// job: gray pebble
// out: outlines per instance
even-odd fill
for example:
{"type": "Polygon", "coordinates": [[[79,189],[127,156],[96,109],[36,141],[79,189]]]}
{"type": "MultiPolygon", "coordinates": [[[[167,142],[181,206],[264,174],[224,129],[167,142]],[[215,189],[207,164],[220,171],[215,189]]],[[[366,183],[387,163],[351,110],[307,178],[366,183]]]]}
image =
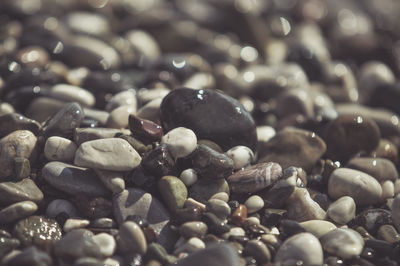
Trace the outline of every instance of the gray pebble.
{"type": "Polygon", "coordinates": [[[196,237],[192,237],[186,241],[186,243],[177,248],[174,252],[174,254],[186,253],[190,254],[191,253],[196,252],[205,248],[205,244],[201,239],[196,237]]]}
{"type": "Polygon", "coordinates": [[[56,199],[52,201],[47,205],[46,214],[46,216],[54,219],[58,215],[62,213],[66,214],[70,217],[76,217],[78,213],[78,211],[74,205],[69,201],[64,199],[56,199]]]}
{"type": "Polygon", "coordinates": [[[378,158],[358,157],[360,158],[355,158],[349,161],[346,167],[358,170],[368,174],[372,176],[380,182],[385,182],[383,181],[389,180],[394,181],[398,179],[398,173],[394,164],[390,160],[383,158],[378,158]]]}
{"type": "Polygon", "coordinates": [[[288,218],[300,222],[311,220],[324,220],[326,216],[325,212],[319,205],[319,204],[312,199],[307,189],[303,188],[296,188],[289,198],[286,202],[287,210],[288,210],[287,215],[288,218]]]}
{"type": "Polygon", "coordinates": [[[38,187],[32,179],[26,178],[21,181],[17,182],[4,182],[0,183],[0,202],[5,205],[14,203],[22,201],[32,201],[38,203],[42,201],[44,196],[42,192],[38,187]]]}
{"type": "Polygon", "coordinates": [[[342,225],[346,224],[355,217],[356,209],[356,205],[352,197],[346,196],[344,196],[338,199],[330,205],[327,211],[327,215],[335,222],[342,225]]]}
{"type": "Polygon", "coordinates": [[[229,200],[229,195],[227,193],[223,192],[219,192],[215,194],[210,198],[213,199],[217,199],[221,200],[225,202],[228,202],[229,200]]]}
{"type": "Polygon", "coordinates": [[[231,212],[231,208],[230,207],[227,203],[221,200],[217,199],[209,199],[206,204],[206,211],[213,213],[219,218],[223,220],[224,220],[229,216],[231,212]]]}
{"type": "Polygon", "coordinates": [[[169,150],[174,158],[180,158],[185,157],[192,153],[196,149],[197,145],[197,138],[194,132],[190,129],[183,127],[179,127],[171,130],[166,134],[162,137],[161,142],[163,144],[167,144],[169,150]]]}
{"type": "Polygon", "coordinates": [[[77,147],[75,143],[68,139],[56,136],[55,136],[48,138],[45,144],[44,151],[44,153],[47,159],[51,161],[58,161],[69,162],[73,161],[77,147]]]}
{"type": "Polygon", "coordinates": [[[119,230],[118,239],[119,247],[123,253],[127,254],[128,253],[138,253],[142,255],[146,253],[147,248],[147,244],[145,236],[142,230],[139,225],[131,221],[127,221],[120,226],[119,230]]]}
{"type": "Polygon", "coordinates": [[[380,226],[377,232],[377,235],[378,239],[381,239],[392,244],[397,243],[400,241],[400,236],[395,227],[391,225],[387,224],[380,226]]]}
{"type": "Polygon", "coordinates": [[[53,262],[51,256],[47,253],[33,246],[26,248],[19,253],[17,254],[8,261],[6,265],[19,265],[24,266],[22,265],[37,266],[52,266],[53,262]]]}
{"type": "Polygon", "coordinates": [[[34,202],[30,201],[20,201],[22,202],[15,203],[5,208],[0,210],[0,223],[10,223],[33,214],[34,213],[35,213],[38,208],[38,207],[34,202]]]}
{"type": "Polygon", "coordinates": [[[247,208],[247,213],[250,214],[254,213],[260,210],[264,207],[264,201],[261,197],[257,195],[252,195],[254,196],[250,196],[244,203],[247,208]]]}
{"type": "Polygon", "coordinates": [[[256,259],[258,263],[266,263],[270,262],[271,258],[271,255],[269,250],[266,245],[262,242],[258,240],[252,240],[248,241],[245,247],[244,252],[246,255],[252,256],[256,259]]]}
{"type": "Polygon", "coordinates": [[[121,172],[108,171],[104,170],[94,169],[95,172],[104,185],[106,187],[114,194],[116,194],[122,192],[125,188],[125,182],[123,178],[123,176],[121,172]]]}
{"type": "Polygon", "coordinates": [[[117,247],[116,242],[113,236],[109,234],[105,233],[100,233],[98,234],[93,236],[94,243],[95,242],[96,242],[100,249],[100,251],[103,255],[104,257],[108,257],[113,255],[117,247]]]}
{"type": "Polygon", "coordinates": [[[112,128],[121,129],[126,128],[129,124],[129,115],[137,113],[136,112],[136,108],[130,105],[123,105],[112,110],[108,118],[107,123],[107,127],[112,128]]]}
{"type": "Polygon", "coordinates": [[[328,221],[320,220],[308,220],[310,221],[301,222],[300,225],[308,232],[319,238],[325,234],[337,228],[334,224],[328,221]]]}
{"type": "Polygon", "coordinates": [[[187,222],[181,225],[179,229],[180,234],[184,237],[186,238],[197,237],[203,237],[207,232],[208,228],[206,224],[200,221],[190,221],[192,222],[187,222]]]}
{"type": "Polygon", "coordinates": [[[68,102],[77,102],[83,106],[90,107],[94,106],[95,102],[95,98],[93,94],[90,92],[82,88],[73,85],[65,84],[58,84],[49,89],[49,95],[54,98],[57,99],[68,102]]]}
{"type": "Polygon", "coordinates": [[[198,178],[197,173],[194,169],[190,168],[187,169],[181,172],[180,177],[179,177],[186,186],[188,187],[192,185],[197,182],[198,178]]]}
{"type": "Polygon", "coordinates": [[[344,259],[348,259],[353,258],[361,254],[364,246],[364,241],[360,234],[356,231],[351,229],[347,229],[337,228],[327,233],[320,238],[321,243],[323,247],[323,249],[331,254],[338,256],[344,259]]]}
{"type": "Polygon", "coordinates": [[[224,179],[211,179],[213,180],[203,178],[198,181],[189,188],[189,196],[200,202],[205,203],[215,194],[220,192],[224,192],[228,194],[229,196],[229,187],[227,181],[224,179]]]}
{"type": "Polygon", "coordinates": [[[74,140],[75,142],[78,146],[85,142],[98,139],[111,138],[115,137],[117,134],[121,134],[124,132],[123,131],[119,129],[103,128],[76,128],[74,134],[74,140]]]}

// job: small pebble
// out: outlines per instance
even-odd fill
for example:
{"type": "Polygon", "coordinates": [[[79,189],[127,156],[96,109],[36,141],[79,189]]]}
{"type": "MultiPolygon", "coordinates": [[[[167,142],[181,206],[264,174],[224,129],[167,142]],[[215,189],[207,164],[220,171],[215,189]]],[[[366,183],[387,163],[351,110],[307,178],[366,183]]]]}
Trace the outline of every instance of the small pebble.
{"type": "Polygon", "coordinates": [[[161,195],[165,203],[170,210],[174,210],[178,208],[182,208],[184,204],[188,194],[187,189],[184,183],[178,178],[174,176],[163,176],[158,182],[158,188],[161,195]]]}
{"type": "Polygon", "coordinates": [[[255,157],[253,151],[249,148],[245,146],[237,146],[228,150],[226,153],[233,161],[235,170],[241,169],[249,165],[253,162],[255,157]]]}
{"type": "Polygon", "coordinates": [[[184,252],[189,254],[192,253],[196,252],[205,248],[205,243],[200,239],[196,237],[192,237],[184,244],[178,248],[174,251],[174,254],[178,254],[184,252]]]}
{"type": "Polygon", "coordinates": [[[31,215],[37,211],[38,207],[34,202],[30,201],[20,201],[22,202],[15,203],[5,208],[0,210],[0,223],[8,223],[16,221],[20,219],[31,215]]]}
{"type": "Polygon", "coordinates": [[[85,219],[78,219],[70,218],[66,220],[63,227],[64,232],[69,232],[73,230],[87,227],[90,223],[90,221],[85,219]]]}
{"type": "Polygon", "coordinates": [[[266,245],[262,242],[258,240],[252,240],[248,241],[243,252],[247,255],[255,257],[258,263],[266,263],[270,262],[271,258],[271,255],[269,250],[266,245]]]}
{"type": "Polygon", "coordinates": [[[34,246],[23,249],[20,253],[19,253],[14,256],[8,261],[6,265],[21,265],[40,266],[49,266],[54,265],[52,259],[50,255],[34,246]]]}
{"type": "Polygon", "coordinates": [[[393,198],[395,196],[394,189],[394,183],[388,179],[380,184],[382,188],[381,200],[384,201],[384,200],[393,198]]]}
{"type": "Polygon", "coordinates": [[[356,213],[356,205],[352,197],[347,196],[343,196],[331,204],[328,209],[327,212],[328,217],[338,224],[344,225],[346,224],[354,218],[356,213]]]}
{"type": "Polygon", "coordinates": [[[296,221],[301,222],[309,220],[324,220],[326,216],[326,212],[320,207],[318,203],[313,200],[310,196],[309,192],[304,188],[296,188],[295,190],[286,202],[287,210],[287,217],[296,221]]]}
{"type": "Polygon", "coordinates": [[[54,136],[49,138],[48,138],[45,144],[44,151],[44,153],[46,157],[49,161],[56,161],[69,162],[73,161],[77,147],[75,143],[68,139],[60,137],[54,136]]]}
{"type": "Polygon", "coordinates": [[[201,238],[202,237],[207,233],[207,229],[208,229],[206,224],[202,222],[198,221],[194,221],[190,222],[187,222],[181,225],[179,229],[180,234],[184,237],[186,238],[197,237],[201,238]]]}
{"type": "Polygon", "coordinates": [[[251,214],[257,212],[263,208],[264,206],[264,201],[261,197],[257,195],[253,195],[246,200],[244,204],[246,205],[248,214],[251,214]]]}
{"type": "Polygon", "coordinates": [[[124,105],[119,107],[118,107],[111,111],[106,124],[109,128],[123,129],[128,127],[129,123],[129,116],[136,113],[136,109],[133,107],[129,105],[124,105]]]}
{"type": "Polygon", "coordinates": [[[391,225],[386,224],[381,226],[380,226],[377,232],[377,234],[378,238],[393,244],[396,243],[398,243],[400,240],[400,236],[396,229],[391,225]]]}
{"type": "Polygon", "coordinates": [[[215,194],[209,199],[217,199],[221,200],[225,202],[228,202],[229,200],[229,195],[227,193],[223,192],[220,192],[215,194]]]}
{"type": "Polygon", "coordinates": [[[142,255],[146,253],[147,248],[147,244],[145,236],[141,228],[135,222],[127,221],[120,226],[119,232],[119,236],[118,240],[119,244],[119,247],[123,253],[138,253],[142,255]]]}
{"type": "Polygon", "coordinates": [[[361,253],[364,246],[364,241],[359,233],[351,229],[347,229],[337,228],[323,235],[320,239],[323,249],[331,254],[336,255],[344,259],[348,259],[353,258],[357,256],[361,253]]]}
{"type": "Polygon", "coordinates": [[[223,220],[224,220],[230,215],[231,211],[231,209],[227,203],[221,200],[215,199],[209,199],[206,204],[206,211],[210,212],[214,214],[219,218],[223,220]]]}
{"type": "Polygon", "coordinates": [[[94,243],[95,242],[96,242],[100,249],[100,251],[103,255],[104,257],[108,257],[113,255],[116,249],[116,242],[113,236],[109,234],[105,233],[100,233],[98,234],[93,236],[94,243]]]}
{"type": "Polygon", "coordinates": [[[104,185],[106,187],[114,194],[116,194],[122,192],[125,188],[125,182],[122,174],[119,172],[110,171],[95,169],[95,172],[104,185]]]}
{"type": "Polygon", "coordinates": [[[185,157],[189,155],[196,149],[197,143],[197,138],[194,132],[187,128],[182,127],[178,127],[173,129],[163,136],[161,140],[162,145],[166,143],[171,153],[174,158],[181,158],[185,157]]]}
{"type": "Polygon", "coordinates": [[[312,234],[318,238],[319,238],[325,234],[337,228],[333,223],[327,221],[319,220],[308,220],[310,221],[301,222],[300,224],[304,229],[305,227],[306,231],[312,234]]]}

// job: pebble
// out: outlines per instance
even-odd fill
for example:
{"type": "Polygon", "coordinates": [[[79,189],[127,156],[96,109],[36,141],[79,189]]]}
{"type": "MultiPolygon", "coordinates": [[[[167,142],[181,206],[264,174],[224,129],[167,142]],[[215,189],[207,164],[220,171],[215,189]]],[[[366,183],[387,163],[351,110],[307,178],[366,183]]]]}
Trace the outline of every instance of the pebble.
{"type": "Polygon", "coordinates": [[[173,157],[176,159],[185,157],[189,155],[196,149],[197,145],[197,138],[194,132],[190,129],[183,127],[178,127],[171,130],[165,135],[161,138],[161,144],[166,144],[173,157]]]}
{"type": "Polygon", "coordinates": [[[190,197],[200,202],[205,203],[215,194],[220,192],[224,192],[228,194],[229,196],[229,187],[227,181],[224,179],[208,179],[204,178],[199,180],[196,183],[189,187],[189,197],[190,197]]]}
{"type": "Polygon", "coordinates": [[[196,90],[184,88],[172,90],[163,100],[160,108],[161,114],[161,119],[163,127],[169,131],[173,128],[180,127],[185,127],[193,130],[199,139],[205,139],[213,141],[219,145],[225,150],[227,150],[235,146],[243,145],[255,151],[257,139],[255,123],[249,112],[236,100],[228,96],[213,90],[196,90]],[[218,116],[210,116],[210,114],[218,114],[218,116]]]}
{"type": "Polygon", "coordinates": [[[192,185],[197,182],[198,178],[197,172],[193,169],[192,168],[188,168],[181,172],[180,176],[179,177],[184,184],[188,187],[192,185]]]}
{"type": "Polygon", "coordinates": [[[81,144],[77,150],[75,155],[74,164],[78,166],[114,171],[130,171],[140,165],[141,161],[141,157],[128,142],[120,138],[106,138],[108,139],[103,139],[88,141],[81,144]]]}
{"type": "Polygon", "coordinates": [[[262,242],[258,240],[251,240],[249,241],[248,241],[245,247],[244,252],[246,255],[252,256],[256,259],[259,264],[268,263],[271,259],[271,255],[269,250],[266,245],[262,242]]]}
{"type": "Polygon", "coordinates": [[[75,217],[78,215],[78,211],[76,207],[69,201],[64,199],[56,199],[48,203],[46,210],[46,216],[53,219],[57,217],[59,214],[64,213],[68,215],[68,217],[75,217]]]}
{"type": "MultiPolygon", "coordinates": [[[[6,102],[2,102],[1,104],[0,102],[0,115],[4,115],[10,113],[14,113],[15,111],[14,107],[10,104],[6,102]]],[[[1,80],[0,82],[1,84],[1,80]]]]}
{"type": "Polygon", "coordinates": [[[393,223],[398,231],[399,229],[400,231],[400,194],[398,194],[394,199],[393,203],[392,204],[391,211],[392,209],[392,217],[393,223]]]}
{"type": "Polygon", "coordinates": [[[69,232],[61,238],[62,239],[55,243],[54,248],[54,253],[57,257],[62,259],[66,261],[74,261],[80,258],[85,257],[100,258],[103,256],[101,252],[99,247],[93,238],[94,236],[92,232],[86,229],[77,229],[69,232]]]}
{"type": "Polygon", "coordinates": [[[0,171],[0,178],[8,177],[12,175],[14,171],[14,157],[20,157],[25,158],[34,161],[36,150],[37,139],[35,135],[31,132],[27,130],[17,130],[4,137],[0,141],[0,160],[1,164],[0,171]]]}
{"type": "Polygon", "coordinates": [[[358,214],[354,220],[354,224],[361,226],[370,232],[375,234],[375,233],[381,225],[388,224],[392,224],[392,220],[393,216],[391,212],[385,209],[377,208],[373,208],[371,209],[367,209],[358,214]]]}
{"type": "Polygon", "coordinates": [[[105,228],[107,229],[116,228],[116,223],[113,219],[109,218],[106,218],[102,217],[104,218],[99,218],[92,220],[90,226],[94,228],[105,228]]]}
{"type": "Polygon", "coordinates": [[[223,192],[220,192],[215,194],[209,199],[217,199],[221,200],[225,202],[228,202],[229,200],[229,195],[227,193],[223,192]]]}
{"type": "Polygon", "coordinates": [[[35,135],[37,135],[39,131],[40,125],[37,121],[28,118],[20,114],[12,112],[6,114],[0,115],[0,124],[3,125],[7,125],[1,128],[0,129],[0,138],[1,138],[17,130],[27,130],[31,132],[35,135]]]}
{"type": "Polygon", "coordinates": [[[232,214],[231,218],[231,222],[239,226],[243,224],[246,220],[247,216],[247,208],[245,205],[241,204],[239,204],[239,205],[234,211],[232,214]]]}
{"type": "Polygon", "coordinates": [[[276,135],[276,132],[274,128],[270,126],[257,126],[256,130],[257,134],[257,139],[258,143],[263,143],[267,142],[273,137],[276,135]]]}
{"type": "Polygon", "coordinates": [[[348,160],[351,156],[356,154],[356,153],[364,151],[368,153],[375,149],[379,145],[380,133],[379,128],[375,122],[369,118],[353,114],[341,115],[333,121],[326,129],[324,138],[328,147],[327,154],[328,158],[335,160],[340,160],[344,161],[348,160]]]}
{"type": "Polygon", "coordinates": [[[17,222],[15,226],[13,231],[13,235],[21,242],[22,247],[27,247],[33,245],[45,247],[51,247],[53,243],[61,239],[62,235],[61,229],[56,221],[51,219],[45,218],[42,216],[31,216],[17,222]]]}
{"type": "Polygon", "coordinates": [[[328,221],[318,220],[308,220],[310,221],[301,222],[300,224],[304,229],[305,227],[306,231],[312,234],[316,237],[319,238],[325,234],[337,228],[334,224],[328,221]]]}
{"type": "Polygon", "coordinates": [[[104,170],[94,169],[95,172],[97,176],[101,181],[104,185],[106,187],[114,194],[116,194],[122,192],[125,188],[125,182],[123,176],[120,172],[108,171],[104,170]]]}
{"type": "Polygon", "coordinates": [[[100,196],[106,196],[110,194],[109,192],[102,184],[98,179],[93,171],[89,169],[79,167],[61,162],[49,162],[43,167],[42,172],[42,176],[47,183],[56,188],[69,194],[74,195],[82,194],[93,197],[100,196]]]}
{"type": "Polygon", "coordinates": [[[170,210],[174,210],[178,208],[182,208],[187,198],[188,192],[186,187],[184,183],[178,178],[174,176],[163,176],[158,182],[158,188],[161,195],[165,203],[170,210]]]}
{"type": "Polygon", "coordinates": [[[209,199],[206,204],[206,211],[215,214],[219,219],[224,220],[230,215],[231,211],[231,209],[227,203],[221,200],[217,199],[209,199]]]}
{"type": "Polygon", "coordinates": [[[204,237],[207,232],[208,228],[206,224],[200,221],[190,221],[192,222],[187,222],[182,224],[179,228],[180,235],[188,239],[192,237],[197,237],[201,238],[204,237]]]}
{"type": "Polygon", "coordinates": [[[362,157],[358,158],[355,158],[349,161],[346,167],[358,170],[368,174],[372,176],[380,182],[383,182],[387,180],[396,181],[399,177],[395,166],[390,160],[382,158],[369,158],[362,157]]]}
{"type": "Polygon", "coordinates": [[[251,214],[257,212],[263,208],[264,206],[264,201],[261,197],[257,195],[254,195],[250,197],[244,203],[247,208],[248,214],[251,214]]]}
{"type": "Polygon", "coordinates": [[[236,237],[245,237],[246,233],[244,229],[241,227],[231,227],[229,231],[229,232],[223,234],[222,237],[222,238],[227,240],[232,239],[236,239],[236,237]]]}
{"type": "Polygon", "coordinates": [[[170,175],[174,173],[175,161],[170,152],[167,145],[163,144],[158,146],[153,149],[143,158],[141,166],[145,169],[150,173],[158,177],[161,177],[166,175],[170,175]]]}
{"type": "Polygon", "coordinates": [[[337,228],[323,235],[320,239],[321,244],[324,250],[329,253],[340,257],[344,259],[350,259],[360,255],[363,249],[364,245],[364,241],[360,234],[356,231],[351,229],[347,229],[337,228]]]}
{"type": "Polygon", "coordinates": [[[45,145],[44,149],[44,153],[46,157],[49,161],[56,161],[69,162],[73,161],[77,147],[77,145],[72,141],[68,139],[56,136],[54,136],[47,139],[45,145]]]}
{"type": "Polygon", "coordinates": [[[287,199],[288,199],[295,189],[295,186],[287,181],[288,180],[281,179],[276,182],[267,192],[263,193],[261,191],[261,195],[264,200],[264,207],[271,208],[282,208],[285,204],[287,199]]]}
{"type": "Polygon", "coordinates": [[[180,260],[175,264],[178,266],[184,266],[188,265],[195,266],[201,266],[205,265],[210,266],[217,266],[224,265],[237,266],[241,265],[239,262],[239,257],[236,250],[231,245],[224,243],[219,243],[217,244],[211,244],[206,246],[206,248],[200,251],[193,253],[185,258],[180,260]]]}
{"type": "Polygon", "coordinates": [[[15,203],[5,208],[0,210],[0,223],[10,223],[31,215],[37,211],[38,207],[34,202],[30,201],[20,201],[22,202],[15,203]]]}
{"type": "Polygon", "coordinates": [[[231,192],[240,193],[250,193],[258,191],[263,189],[269,186],[279,179],[282,175],[282,169],[280,165],[271,161],[266,163],[260,163],[246,168],[235,173],[227,178],[231,192]]]}
{"type": "Polygon", "coordinates": [[[283,169],[285,169],[290,166],[302,167],[306,171],[310,170],[326,151],[326,144],[320,137],[313,132],[295,128],[286,128],[277,132],[276,135],[267,142],[261,145],[259,149],[259,162],[275,162],[281,165],[283,169]]]}
{"type": "Polygon", "coordinates": [[[86,219],[85,219],[70,218],[66,220],[63,227],[63,231],[66,233],[76,229],[79,229],[87,227],[90,223],[90,221],[86,219]]]}
{"type": "Polygon", "coordinates": [[[129,253],[137,253],[141,255],[145,255],[147,248],[147,244],[145,236],[142,230],[139,225],[131,221],[127,221],[122,224],[119,229],[118,240],[118,245],[122,252],[126,254],[129,253]]]}
{"type": "Polygon", "coordinates": [[[286,217],[287,211],[288,210],[280,209],[276,209],[266,208],[262,214],[261,219],[263,225],[268,226],[275,226],[279,224],[284,217],[286,217]]]}
{"type": "Polygon", "coordinates": [[[237,146],[228,150],[226,153],[233,161],[235,171],[236,170],[241,169],[248,166],[254,161],[255,157],[253,151],[249,148],[245,146],[237,146]]]}
{"type": "Polygon", "coordinates": [[[130,106],[136,113],[137,107],[137,99],[135,90],[131,89],[129,89],[115,94],[107,103],[107,104],[105,108],[106,111],[110,112],[119,107],[124,106],[130,106]]]}
{"type": "Polygon", "coordinates": [[[34,246],[32,246],[22,250],[21,252],[10,259],[7,263],[7,265],[19,265],[24,266],[22,265],[39,266],[50,266],[54,265],[52,259],[50,255],[34,246]]]}
{"type": "Polygon", "coordinates": [[[287,263],[290,265],[294,265],[300,263],[304,265],[323,265],[323,252],[322,247],[318,239],[313,235],[309,233],[299,233],[285,240],[281,246],[276,253],[274,261],[282,263],[287,263]]]}
{"type": "Polygon", "coordinates": [[[330,219],[339,224],[344,225],[348,223],[350,221],[355,218],[356,210],[356,204],[352,198],[348,196],[343,196],[338,199],[330,205],[327,211],[327,214],[330,219]]]}
{"type": "Polygon", "coordinates": [[[38,203],[42,201],[44,197],[43,193],[32,179],[27,178],[17,182],[0,182],[0,202],[5,205],[19,202],[24,201],[32,201],[38,203]]]}
{"type": "Polygon", "coordinates": [[[95,99],[94,95],[90,92],[80,87],[67,84],[58,84],[50,88],[49,92],[49,96],[53,97],[53,98],[68,102],[76,102],[86,107],[93,107],[95,103],[95,99]]]}
{"type": "Polygon", "coordinates": [[[378,238],[383,240],[392,244],[397,243],[400,241],[400,236],[395,227],[391,225],[386,224],[381,226],[380,226],[377,232],[377,236],[378,238]]]}
{"type": "Polygon", "coordinates": [[[289,198],[286,202],[287,210],[287,217],[296,221],[301,222],[312,220],[324,220],[326,216],[325,212],[319,205],[319,204],[312,199],[309,192],[304,188],[296,188],[289,198]]]}
{"type": "Polygon", "coordinates": [[[203,214],[202,218],[201,218],[204,223],[206,223],[209,231],[209,233],[214,234],[217,236],[221,235],[230,231],[230,226],[220,219],[214,214],[209,212],[207,212],[203,214]]]}
{"type": "Polygon", "coordinates": [[[138,117],[148,120],[153,121],[153,122],[158,124],[160,121],[160,109],[163,98],[158,98],[153,100],[152,100],[140,108],[138,109],[137,114],[138,117]]]}
{"type": "Polygon", "coordinates": [[[117,134],[121,134],[125,133],[121,130],[119,129],[103,128],[99,127],[97,128],[76,128],[74,134],[74,142],[79,146],[83,143],[89,141],[98,139],[115,138],[117,134]]]}
{"type": "Polygon", "coordinates": [[[188,239],[186,243],[181,246],[174,251],[174,254],[184,253],[188,253],[188,254],[196,252],[201,250],[205,248],[205,243],[200,239],[196,237],[191,237],[193,238],[188,239]]]}
{"type": "Polygon", "coordinates": [[[382,190],[381,199],[383,202],[384,200],[393,198],[395,194],[394,189],[394,183],[392,181],[388,180],[381,183],[382,190]]]}
{"type": "Polygon", "coordinates": [[[129,127],[133,135],[138,137],[141,138],[148,139],[154,141],[159,140],[161,139],[163,135],[163,131],[161,126],[149,120],[143,119],[138,117],[134,115],[130,115],[129,118],[129,127]]]}
{"type": "Polygon", "coordinates": [[[118,194],[114,195],[113,200],[113,210],[114,216],[118,224],[121,225],[126,220],[129,215],[138,215],[145,219],[149,222],[150,226],[154,228],[159,235],[158,242],[159,243],[169,249],[170,249],[173,242],[176,237],[170,226],[170,214],[160,202],[150,194],[140,189],[134,188],[130,188],[118,194]]]}
{"type": "Polygon", "coordinates": [[[328,192],[329,196],[333,199],[337,199],[343,196],[348,196],[352,197],[357,205],[364,205],[375,204],[379,202],[382,194],[382,189],[380,185],[376,180],[376,179],[369,175],[360,171],[347,168],[340,168],[333,171],[329,179],[328,188],[328,192]]]}
{"type": "Polygon", "coordinates": [[[221,178],[225,178],[232,174],[234,166],[233,160],[225,154],[220,153],[209,147],[204,144],[199,144],[194,152],[191,157],[192,165],[197,174],[204,178],[217,179],[221,178]]]}
{"type": "Polygon", "coordinates": [[[136,109],[133,107],[129,105],[124,105],[114,109],[111,111],[106,124],[108,128],[113,128],[120,129],[127,128],[129,124],[129,116],[136,113],[136,109]]]}
{"type": "Polygon", "coordinates": [[[74,102],[65,105],[62,109],[57,112],[52,118],[45,123],[42,129],[42,134],[47,138],[54,136],[58,136],[70,139],[73,135],[75,128],[79,127],[84,118],[84,112],[81,106],[78,103],[74,102]]]}

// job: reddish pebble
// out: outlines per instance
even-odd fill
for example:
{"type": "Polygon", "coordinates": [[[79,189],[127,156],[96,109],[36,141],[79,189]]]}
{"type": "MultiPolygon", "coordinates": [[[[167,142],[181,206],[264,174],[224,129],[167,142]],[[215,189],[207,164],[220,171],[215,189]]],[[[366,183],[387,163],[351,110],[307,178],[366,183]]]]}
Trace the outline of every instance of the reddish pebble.
{"type": "Polygon", "coordinates": [[[236,208],[236,209],[232,215],[231,216],[231,222],[238,226],[242,225],[245,221],[247,217],[247,208],[245,205],[241,204],[236,208]]]}

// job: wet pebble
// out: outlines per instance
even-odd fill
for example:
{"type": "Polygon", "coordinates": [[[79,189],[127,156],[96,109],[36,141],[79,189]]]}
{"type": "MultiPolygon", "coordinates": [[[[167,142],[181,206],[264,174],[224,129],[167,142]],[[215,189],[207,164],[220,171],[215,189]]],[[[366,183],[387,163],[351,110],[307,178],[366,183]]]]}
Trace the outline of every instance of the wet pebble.
{"type": "Polygon", "coordinates": [[[253,162],[255,158],[254,154],[252,150],[245,146],[237,146],[228,150],[226,153],[233,161],[235,171],[236,170],[243,168],[249,165],[253,162]]]}
{"type": "Polygon", "coordinates": [[[196,252],[201,250],[205,248],[205,243],[200,239],[196,237],[191,237],[193,238],[188,239],[186,243],[179,247],[174,251],[174,254],[178,254],[183,252],[188,254],[196,252]]]}
{"type": "Polygon", "coordinates": [[[161,139],[163,135],[163,131],[161,126],[149,120],[143,119],[134,115],[130,115],[129,118],[129,127],[133,135],[142,138],[152,140],[159,140],[161,139]]]}
{"type": "Polygon", "coordinates": [[[184,204],[188,194],[187,189],[184,183],[178,178],[174,176],[164,176],[158,181],[158,185],[159,191],[166,205],[170,210],[174,210],[178,208],[182,208],[184,204]]]}
{"type": "Polygon", "coordinates": [[[183,127],[178,127],[171,130],[161,138],[161,144],[166,144],[172,155],[176,159],[185,157],[189,155],[196,149],[197,143],[197,138],[194,132],[190,129],[183,127]]]}
{"type": "Polygon", "coordinates": [[[3,223],[8,223],[16,221],[20,219],[31,215],[37,211],[38,207],[34,202],[30,201],[20,201],[22,202],[15,203],[5,208],[0,210],[0,222],[3,223]]]}
{"type": "Polygon", "coordinates": [[[395,227],[391,225],[388,224],[380,226],[377,232],[377,236],[378,238],[390,243],[398,243],[400,240],[400,236],[397,231],[395,227]]]}
{"type": "Polygon", "coordinates": [[[73,161],[77,147],[77,145],[72,141],[68,139],[60,137],[54,136],[49,138],[48,138],[45,144],[44,151],[44,153],[47,159],[51,161],[56,161],[69,162],[73,161]]]}
{"type": "Polygon", "coordinates": [[[398,173],[395,166],[392,162],[387,159],[381,158],[369,158],[361,157],[359,158],[355,158],[349,161],[346,167],[358,170],[368,174],[376,178],[379,182],[383,182],[389,180],[394,181],[398,179],[398,173]]]}
{"type": "Polygon", "coordinates": [[[81,144],[75,153],[74,164],[78,166],[114,171],[127,171],[132,170],[141,164],[141,157],[131,145],[126,141],[120,138],[106,138],[108,139],[103,139],[88,141],[81,144]]]}
{"type": "Polygon", "coordinates": [[[217,199],[209,199],[206,204],[206,211],[210,212],[214,214],[219,218],[223,220],[224,220],[230,215],[231,211],[231,209],[227,203],[221,200],[217,199]]]}
{"type": "Polygon", "coordinates": [[[197,237],[201,238],[202,237],[207,233],[207,229],[208,229],[206,224],[202,222],[198,221],[194,221],[190,222],[187,222],[181,225],[179,229],[180,234],[184,237],[186,238],[197,237]]]}
{"type": "Polygon", "coordinates": [[[190,168],[188,168],[181,172],[180,176],[179,177],[184,184],[188,187],[192,185],[197,182],[198,178],[197,173],[194,169],[190,168]]]}
{"type": "Polygon", "coordinates": [[[323,235],[320,239],[323,249],[329,253],[340,257],[344,259],[348,259],[353,258],[357,256],[361,253],[364,246],[364,241],[359,233],[351,229],[347,229],[337,228],[323,235]]]}
{"type": "Polygon", "coordinates": [[[327,216],[335,222],[342,225],[346,224],[350,221],[355,217],[356,209],[356,205],[352,197],[347,196],[343,196],[331,204],[330,205],[327,211],[327,216]]]}
{"type": "Polygon", "coordinates": [[[147,248],[147,244],[145,236],[140,226],[135,223],[136,222],[128,221],[120,225],[118,239],[119,247],[123,253],[138,253],[142,255],[146,253],[147,248]]]}
{"type": "Polygon", "coordinates": [[[263,208],[264,206],[264,201],[261,197],[257,195],[253,195],[246,200],[244,204],[246,205],[248,214],[251,214],[257,212],[263,208]]]}
{"type": "Polygon", "coordinates": [[[333,171],[329,179],[328,187],[328,191],[330,198],[337,199],[343,196],[349,196],[353,198],[356,204],[365,205],[378,203],[380,200],[382,192],[382,188],[375,178],[365,173],[360,171],[347,168],[340,168],[333,171]]]}
{"type": "Polygon", "coordinates": [[[216,91],[208,90],[196,90],[184,88],[180,88],[172,91],[163,99],[161,106],[161,119],[163,127],[169,130],[176,127],[185,127],[193,130],[199,139],[206,139],[214,141],[225,150],[227,150],[235,146],[242,145],[246,146],[255,151],[257,139],[254,120],[241,104],[237,100],[216,91]],[[208,116],[213,113],[219,116],[208,116]],[[202,117],[202,119],[197,118],[202,117]]]}
{"type": "Polygon", "coordinates": [[[244,253],[247,255],[252,256],[256,258],[257,262],[261,264],[270,262],[271,258],[271,255],[269,250],[266,245],[262,242],[258,240],[252,240],[248,241],[244,249],[244,253]]]}
{"type": "Polygon", "coordinates": [[[90,223],[90,221],[86,219],[72,218],[70,218],[66,220],[64,224],[63,229],[65,233],[69,232],[73,230],[79,229],[87,227],[90,223]]]}
{"type": "Polygon", "coordinates": [[[320,207],[318,203],[313,200],[310,196],[309,192],[304,188],[296,188],[292,194],[286,202],[287,213],[287,217],[296,221],[301,222],[309,220],[324,220],[326,216],[326,212],[320,207]]]}
{"type": "Polygon", "coordinates": [[[42,201],[44,197],[43,193],[32,179],[27,178],[17,182],[0,182],[0,202],[3,204],[10,204],[23,201],[32,201],[38,203],[42,201]]]}

